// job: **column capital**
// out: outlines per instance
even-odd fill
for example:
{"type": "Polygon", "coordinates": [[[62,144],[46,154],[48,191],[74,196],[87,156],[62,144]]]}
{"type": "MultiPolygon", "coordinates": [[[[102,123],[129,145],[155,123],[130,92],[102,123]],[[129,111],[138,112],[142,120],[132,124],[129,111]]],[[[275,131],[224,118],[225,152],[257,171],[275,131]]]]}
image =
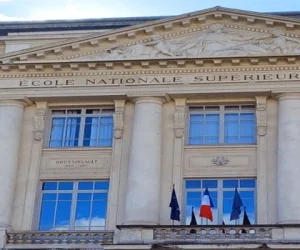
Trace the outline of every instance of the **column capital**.
{"type": "Polygon", "coordinates": [[[0,100],[0,107],[9,106],[21,107],[22,108],[28,105],[27,104],[25,101],[13,100],[0,100]]]}
{"type": "Polygon", "coordinates": [[[166,99],[165,98],[157,97],[136,97],[138,98],[134,98],[133,101],[135,104],[148,103],[152,103],[161,105],[165,103],[166,101],[166,99]]]}
{"type": "Polygon", "coordinates": [[[300,92],[290,92],[286,93],[276,93],[272,95],[279,101],[286,100],[300,100],[300,92]]]}

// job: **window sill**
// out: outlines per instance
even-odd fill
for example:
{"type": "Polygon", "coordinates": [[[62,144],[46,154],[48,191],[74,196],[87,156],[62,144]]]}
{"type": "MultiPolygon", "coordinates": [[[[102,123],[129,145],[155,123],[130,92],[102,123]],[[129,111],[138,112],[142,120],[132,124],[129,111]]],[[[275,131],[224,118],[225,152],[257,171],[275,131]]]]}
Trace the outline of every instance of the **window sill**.
{"type": "Polygon", "coordinates": [[[112,151],[112,147],[63,147],[59,148],[43,148],[43,151],[49,151],[47,152],[58,151],[112,151]]]}
{"type": "Polygon", "coordinates": [[[226,145],[217,144],[213,145],[186,145],[185,144],[184,149],[209,149],[226,148],[257,148],[257,144],[236,144],[226,145]]]}

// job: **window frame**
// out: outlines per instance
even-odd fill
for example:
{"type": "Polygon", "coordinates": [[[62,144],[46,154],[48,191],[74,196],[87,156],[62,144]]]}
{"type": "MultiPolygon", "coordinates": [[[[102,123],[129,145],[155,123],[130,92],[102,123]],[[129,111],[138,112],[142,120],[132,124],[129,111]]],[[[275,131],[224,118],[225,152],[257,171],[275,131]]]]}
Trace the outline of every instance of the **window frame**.
{"type": "MultiPolygon", "coordinates": [[[[70,225],[69,229],[62,229],[68,231],[87,231],[100,230],[98,229],[76,229],[75,227],[77,203],[77,193],[107,193],[106,209],[105,220],[105,224],[102,230],[107,230],[108,223],[107,222],[108,218],[110,185],[111,184],[109,179],[98,179],[96,180],[50,180],[40,181],[39,189],[38,210],[37,215],[35,220],[36,222],[36,230],[42,232],[46,230],[40,230],[40,223],[42,208],[43,194],[48,193],[52,193],[55,191],[57,195],[63,193],[72,193],[71,207],[70,216],[70,225]],[[79,182],[108,182],[109,186],[107,190],[102,189],[100,190],[79,190],[78,187],[79,182]],[[67,183],[65,182],[73,183],[73,190],[57,190],[59,189],[53,190],[42,190],[43,183],[48,183],[50,182],[54,182],[58,183],[62,182],[67,183]]],[[[56,200],[54,216],[53,222],[55,221],[57,210],[57,202],[56,200]]],[[[56,230],[48,230],[47,232],[61,231],[61,228],[56,230]]],[[[91,225],[91,219],[89,222],[89,228],[91,225]]],[[[92,210],[92,206],[90,210],[90,214],[92,210]]]]}
{"type": "MultiPolygon", "coordinates": [[[[88,106],[90,107],[62,107],[56,108],[54,107],[49,110],[49,117],[47,120],[47,127],[46,138],[44,146],[45,148],[54,149],[77,148],[96,148],[100,147],[103,148],[108,147],[112,147],[113,145],[114,136],[112,134],[112,141],[111,146],[83,146],[84,140],[85,121],[87,117],[112,117],[113,122],[112,127],[112,131],[114,128],[114,118],[115,108],[110,106],[106,107],[88,106]],[[52,129],[53,119],[58,117],[65,118],[72,118],[79,117],[80,119],[79,129],[78,144],[77,146],[68,146],[52,147],[50,146],[52,129]],[[100,110],[100,114],[87,114],[86,111],[91,109],[96,109],[100,110]],[[80,110],[80,114],[68,114],[67,111],[73,111],[75,110],[80,110]],[[61,114],[53,114],[52,111],[65,111],[65,113],[60,115],[61,114]],[[110,112],[102,112],[106,110],[110,110],[110,112]]],[[[63,136],[61,141],[65,143],[65,136],[66,126],[64,123],[64,129],[63,136]]]]}
{"type": "MultiPolygon", "coordinates": [[[[254,136],[255,141],[252,143],[225,143],[225,114],[232,114],[253,113],[254,115],[255,121],[254,132],[256,136],[257,128],[256,105],[252,103],[246,104],[248,103],[242,104],[232,104],[228,103],[230,104],[212,104],[194,105],[190,105],[188,108],[187,124],[185,144],[187,146],[218,146],[223,145],[227,146],[242,145],[256,145],[257,143],[257,138],[258,137],[254,136]],[[219,142],[214,144],[202,143],[204,144],[190,144],[190,129],[191,115],[194,114],[219,114],[219,142]],[[205,108],[207,107],[217,107],[220,109],[217,111],[206,111],[205,108]],[[237,106],[240,108],[237,110],[224,110],[226,109],[224,108],[230,106],[237,106]],[[242,110],[242,107],[247,107],[247,106],[251,107],[252,108],[242,110]],[[201,111],[196,109],[198,108],[202,108],[203,110],[201,111]]],[[[239,132],[239,136],[240,138],[240,134],[239,132]]]]}
{"type": "MultiPolygon", "coordinates": [[[[199,192],[203,193],[205,189],[206,188],[201,188],[187,189],[186,186],[186,181],[193,180],[217,180],[217,188],[213,188],[213,192],[217,192],[218,210],[218,218],[219,220],[217,225],[223,225],[220,223],[220,219],[223,218],[223,199],[224,191],[231,191],[234,192],[236,188],[224,188],[227,190],[224,190],[223,186],[222,185],[224,180],[255,180],[255,186],[254,191],[253,188],[238,188],[238,192],[243,191],[252,191],[254,192],[254,225],[258,224],[257,223],[258,213],[257,215],[258,210],[257,205],[257,178],[255,177],[239,177],[213,178],[215,177],[209,178],[204,178],[198,177],[200,178],[184,178],[183,181],[183,191],[184,189],[183,195],[184,193],[182,208],[182,218],[180,224],[183,225],[188,225],[190,224],[186,224],[186,218],[187,214],[186,213],[187,195],[187,191],[194,192],[199,192]]],[[[235,225],[239,225],[237,220],[235,220],[235,225]]],[[[199,224],[202,225],[211,225],[209,224],[199,224]]],[[[196,217],[200,217],[196,214],[195,215],[196,217]]],[[[200,200],[203,199],[201,195],[200,200]]],[[[212,226],[214,225],[213,223],[212,226]]]]}

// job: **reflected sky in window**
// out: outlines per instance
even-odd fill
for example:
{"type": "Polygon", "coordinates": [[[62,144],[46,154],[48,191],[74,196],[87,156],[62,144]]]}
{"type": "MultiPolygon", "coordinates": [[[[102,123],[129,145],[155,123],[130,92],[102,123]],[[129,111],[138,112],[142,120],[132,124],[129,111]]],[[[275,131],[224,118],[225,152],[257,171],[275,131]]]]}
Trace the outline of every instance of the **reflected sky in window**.
{"type": "Polygon", "coordinates": [[[198,225],[221,225],[225,222],[225,225],[241,225],[243,220],[244,212],[244,208],[241,208],[242,212],[239,220],[234,221],[230,221],[230,216],[234,195],[235,188],[237,188],[241,197],[251,223],[251,224],[255,224],[256,218],[255,214],[256,212],[256,183],[255,179],[232,179],[216,180],[205,179],[201,180],[185,180],[185,224],[190,225],[192,209],[194,206],[194,211],[198,225]],[[204,190],[207,186],[214,204],[213,213],[213,221],[211,222],[204,218],[199,217],[201,202],[204,190]]]}
{"type": "Polygon", "coordinates": [[[109,183],[108,181],[86,181],[82,182],[45,182],[42,186],[42,199],[39,226],[39,230],[43,231],[54,230],[101,230],[105,229],[109,183]]]}

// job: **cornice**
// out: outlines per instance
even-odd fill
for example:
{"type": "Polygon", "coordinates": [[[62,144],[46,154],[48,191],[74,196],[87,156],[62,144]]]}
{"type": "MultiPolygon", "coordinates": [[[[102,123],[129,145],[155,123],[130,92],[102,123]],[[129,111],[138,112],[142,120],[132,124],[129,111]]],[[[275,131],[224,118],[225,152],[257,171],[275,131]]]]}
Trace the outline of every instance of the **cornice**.
{"type": "MultiPolygon", "coordinates": [[[[221,21],[226,19],[235,22],[251,25],[250,30],[254,29],[257,33],[261,29],[267,29],[276,26],[277,28],[286,29],[290,31],[300,31],[300,20],[295,18],[290,18],[265,14],[216,7],[214,8],[182,15],[171,18],[163,19],[143,24],[128,27],[101,33],[73,39],[65,42],[60,42],[21,51],[9,53],[0,57],[0,61],[3,63],[8,63],[15,60],[25,61],[29,59],[41,59],[45,58],[49,55],[59,56],[59,58],[70,58],[77,54],[82,55],[80,52],[85,46],[94,47],[93,53],[96,53],[97,49],[105,43],[106,48],[110,44],[114,45],[121,41],[135,39],[140,36],[151,35],[158,32],[166,34],[171,31],[178,29],[178,28],[187,29],[195,24],[204,23],[210,20],[221,21]],[[72,55],[63,56],[64,52],[71,53],[72,55]],[[252,26],[257,23],[256,27],[252,26]]],[[[300,36],[298,34],[286,34],[294,37],[300,36]]]]}
{"type": "Polygon", "coordinates": [[[68,61],[62,62],[52,61],[54,62],[17,63],[0,65],[0,74],[2,78],[8,78],[22,76],[43,76],[47,77],[56,76],[66,76],[121,75],[141,74],[178,73],[216,72],[254,71],[281,70],[300,70],[300,55],[293,56],[274,56],[252,57],[210,58],[193,58],[167,59],[134,60],[93,62],[89,61],[76,63],[68,61]]]}

